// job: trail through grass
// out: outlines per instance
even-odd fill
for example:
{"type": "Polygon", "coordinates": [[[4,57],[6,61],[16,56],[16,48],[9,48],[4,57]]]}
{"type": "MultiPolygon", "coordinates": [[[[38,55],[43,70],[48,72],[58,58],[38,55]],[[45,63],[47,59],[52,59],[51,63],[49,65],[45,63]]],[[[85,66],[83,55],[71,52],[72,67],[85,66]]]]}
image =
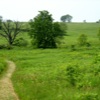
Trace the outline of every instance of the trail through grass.
{"type": "MultiPolygon", "coordinates": [[[[20,99],[21,100],[100,100],[100,42],[98,39],[97,35],[100,24],[98,23],[68,23],[68,30],[67,32],[68,36],[65,36],[60,45],[59,43],[59,48],[57,49],[32,49],[34,48],[29,46],[27,47],[15,47],[11,50],[5,50],[7,49],[0,50],[0,57],[5,59],[9,59],[15,62],[17,67],[11,79],[13,83],[14,87],[14,88],[20,99]],[[77,44],[77,40],[81,33],[87,35],[88,41],[91,45],[89,46],[85,46],[81,47],[77,44]],[[85,97],[82,99],[83,95],[85,97]]],[[[24,34],[23,33],[18,36],[22,37],[30,42],[31,41],[27,34],[28,33],[24,34]]],[[[3,44],[3,38],[2,40],[1,38],[0,43],[3,44]]],[[[15,99],[5,99],[8,100],[17,100],[15,99]]],[[[6,100],[4,99],[0,99],[1,100],[6,100]]]]}
{"type": "Polygon", "coordinates": [[[13,85],[10,79],[15,69],[15,64],[12,62],[11,61],[7,61],[8,65],[8,70],[7,71],[0,81],[0,100],[19,100],[18,97],[14,91],[13,86],[13,85]]]}

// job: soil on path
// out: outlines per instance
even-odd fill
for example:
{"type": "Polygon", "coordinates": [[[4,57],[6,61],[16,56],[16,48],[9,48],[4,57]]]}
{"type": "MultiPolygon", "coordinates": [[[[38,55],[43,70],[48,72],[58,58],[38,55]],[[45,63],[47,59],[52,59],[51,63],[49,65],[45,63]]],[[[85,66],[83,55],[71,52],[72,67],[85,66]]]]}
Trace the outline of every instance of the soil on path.
{"type": "Polygon", "coordinates": [[[6,73],[4,75],[0,80],[0,100],[19,100],[19,99],[14,90],[13,85],[11,81],[11,77],[14,71],[15,71],[15,67],[16,67],[14,63],[11,61],[7,61],[8,65],[8,69],[6,73]]]}

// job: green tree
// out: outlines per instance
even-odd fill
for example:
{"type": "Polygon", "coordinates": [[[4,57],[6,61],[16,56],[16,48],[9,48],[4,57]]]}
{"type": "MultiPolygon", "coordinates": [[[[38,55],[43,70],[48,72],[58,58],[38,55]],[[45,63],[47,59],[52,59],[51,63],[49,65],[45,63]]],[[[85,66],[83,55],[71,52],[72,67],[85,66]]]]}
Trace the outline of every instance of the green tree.
{"type": "Polygon", "coordinates": [[[21,23],[17,21],[18,22],[5,21],[7,22],[2,22],[2,26],[0,30],[0,35],[6,39],[9,45],[11,45],[15,42],[14,41],[19,33],[21,32],[21,23]]]}
{"type": "Polygon", "coordinates": [[[71,22],[71,21],[73,17],[70,15],[69,14],[61,16],[60,20],[63,22],[67,22],[65,21],[71,22]]]}
{"type": "Polygon", "coordinates": [[[30,33],[30,35],[33,40],[33,43],[37,46],[35,47],[42,48],[56,48],[57,46],[56,41],[57,43],[56,39],[59,37],[60,38],[65,35],[64,32],[60,27],[59,23],[57,22],[53,23],[53,19],[51,14],[48,13],[50,12],[43,10],[45,11],[39,11],[39,14],[32,20],[30,22],[31,29],[29,35],[30,33]]]}
{"type": "Polygon", "coordinates": [[[78,42],[80,46],[83,46],[87,44],[87,36],[85,34],[81,34],[78,39],[78,42]]]}

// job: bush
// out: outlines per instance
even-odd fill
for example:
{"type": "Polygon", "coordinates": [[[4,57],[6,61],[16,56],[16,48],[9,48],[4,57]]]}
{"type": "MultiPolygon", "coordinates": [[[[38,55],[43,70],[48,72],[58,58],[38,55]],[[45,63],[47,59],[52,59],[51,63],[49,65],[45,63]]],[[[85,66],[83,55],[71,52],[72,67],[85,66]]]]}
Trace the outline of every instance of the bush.
{"type": "Polygon", "coordinates": [[[90,47],[91,45],[88,41],[86,44],[87,47],[90,47]]]}
{"type": "Polygon", "coordinates": [[[2,49],[6,48],[6,46],[2,44],[1,46],[0,44],[0,49],[2,49]]]}
{"type": "Polygon", "coordinates": [[[77,65],[71,65],[67,66],[66,72],[67,80],[71,85],[75,86],[77,81],[78,81],[79,77],[78,79],[79,75],[80,77],[79,73],[80,75],[79,70],[79,66],[77,65]]]}
{"type": "Polygon", "coordinates": [[[0,45],[0,49],[8,49],[8,50],[12,49],[12,46],[10,45],[2,45],[4,44],[0,45]]]}
{"type": "Polygon", "coordinates": [[[25,39],[21,38],[18,39],[17,38],[14,42],[14,45],[17,46],[27,46],[28,44],[28,43],[25,39]]]}
{"type": "Polygon", "coordinates": [[[89,45],[87,43],[87,36],[85,34],[81,34],[78,39],[78,44],[81,46],[89,45]]]}
{"type": "Polygon", "coordinates": [[[98,94],[96,93],[83,93],[78,95],[76,100],[100,100],[98,98],[98,94]]]}
{"type": "Polygon", "coordinates": [[[75,45],[71,45],[70,49],[72,50],[70,51],[75,51],[76,50],[75,45]]]}

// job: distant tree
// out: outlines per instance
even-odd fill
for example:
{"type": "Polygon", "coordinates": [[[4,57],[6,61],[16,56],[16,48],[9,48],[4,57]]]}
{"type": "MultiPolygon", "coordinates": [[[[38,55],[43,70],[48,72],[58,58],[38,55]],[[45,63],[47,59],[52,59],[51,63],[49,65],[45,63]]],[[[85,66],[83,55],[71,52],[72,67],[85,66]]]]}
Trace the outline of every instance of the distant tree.
{"type": "Polygon", "coordinates": [[[62,16],[61,16],[60,20],[63,22],[66,22],[67,20],[66,15],[62,16]]]}
{"type": "Polygon", "coordinates": [[[96,20],[96,23],[100,23],[100,18],[97,22],[96,20]]]}
{"type": "Polygon", "coordinates": [[[86,23],[86,20],[83,20],[84,23],[86,23]]]}
{"type": "Polygon", "coordinates": [[[78,39],[78,44],[81,46],[83,46],[87,44],[87,36],[85,34],[81,34],[78,39]]]}
{"type": "Polygon", "coordinates": [[[67,14],[68,15],[61,16],[61,18],[60,18],[62,22],[67,22],[65,21],[71,22],[71,21],[73,17],[71,15],[67,14]]]}
{"type": "Polygon", "coordinates": [[[100,20],[99,18],[99,22],[100,24],[100,20]]]}
{"type": "Polygon", "coordinates": [[[70,22],[71,22],[71,21],[73,17],[71,15],[67,14],[66,17],[67,17],[67,21],[70,22]]]}
{"type": "Polygon", "coordinates": [[[58,22],[55,22],[54,24],[53,19],[51,14],[48,13],[50,12],[43,10],[45,11],[39,11],[39,13],[32,21],[31,19],[30,26],[31,26],[31,30],[29,34],[31,37],[33,41],[33,43],[37,46],[35,47],[42,48],[55,48],[57,47],[56,42],[56,40],[59,36],[60,38],[63,37],[65,35],[63,30],[61,28],[58,22]]]}
{"type": "Polygon", "coordinates": [[[21,31],[21,23],[17,21],[18,22],[14,22],[9,21],[5,22],[2,22],[2,28],[0,30],[0,35],[6,39],[9,45],[12,45],[17,36],[21,31]]]}

